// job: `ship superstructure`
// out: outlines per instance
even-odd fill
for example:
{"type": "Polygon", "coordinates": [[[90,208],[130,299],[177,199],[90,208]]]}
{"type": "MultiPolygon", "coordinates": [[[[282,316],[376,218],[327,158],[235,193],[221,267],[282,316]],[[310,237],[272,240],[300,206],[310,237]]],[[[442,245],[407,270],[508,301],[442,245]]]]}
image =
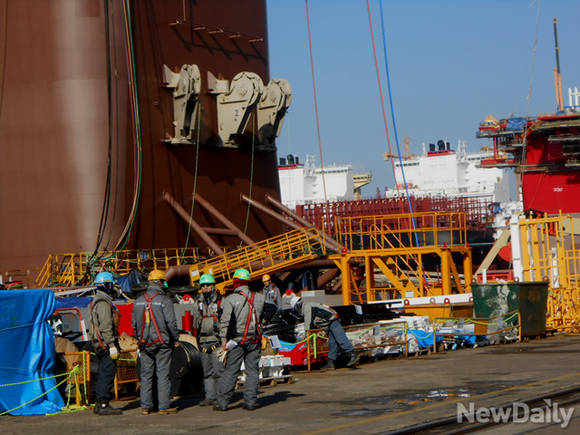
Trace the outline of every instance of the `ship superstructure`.
{"type": "Polygon", "coordinates": [[[492,139],[494,153],[491,157],[481,162],[482,166],[493,168],[501,168],[510,167],[515,168],[517,179],[521,187],[524,210],[533,210],[537,212],[552,214],[559,213],[580,213],[578,199],[580,195],[580,112],[578,107],[571,107],[555,114],[535,117],[502,119],[497,121],[488,120],[480,124],[476,137],[492,139]]]}
{"type": "MultiPolygon", "coordinates": [[[[493,154],[486,149],[476,153],[467,153],[465,142],[459,140],[457,150],[452,149],[449,141],[440,140],[435,144],[429,144],[429,150],[423,143],[423,151],[422,155],[409,156],[401,161],[395,157],[395,178],[400,190],[403,186],[406,179],[409,194],[416,196],[480,197],[491,202],[504,202],[509,200],[509,181],[504,170],[497,168],[482,168],[480,164],[482,160],[489,159],[493,154]]],[[[395,188],[386,189],[386,197],[396,197],[400,192],[395,188]]]]}
{"type": "Polygon", "coordinates": [[[339,165],[335,164],[323,167],[317,166],[314,155],[307,155],[305,163],[301,164],[298,156],[289,155],[285,158],[280,158],[280,164],[278,168],[280,187],[281,202],[292,210],[301,205],[328,201],[332,202],[353,200],[361,198],[361,188],[371,182],[373,174],[367,173],[354,174],[352,164],[339,165]]]}

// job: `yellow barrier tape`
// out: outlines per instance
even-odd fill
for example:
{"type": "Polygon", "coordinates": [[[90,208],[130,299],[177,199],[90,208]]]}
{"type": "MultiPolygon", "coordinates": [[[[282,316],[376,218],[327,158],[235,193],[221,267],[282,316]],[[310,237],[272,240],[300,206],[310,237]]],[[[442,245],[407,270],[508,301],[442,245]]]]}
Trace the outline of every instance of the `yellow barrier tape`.
{"type": "Polygon", "coordinates": [[[72,375],[78,373],[80,367],[76,366],[68,373],[68,377],[64,379],[53,387],[45,392],[34,398],[16,407],[6,411],[0,413],[0,416],[6,415],[35,401],[46,395],[52,391],[56,389],[61,385],[69,380],[72,375]]]}
{"type": "Polygon", "coordinates": [[[64,376],[69,375],[72,371],[71,372],[42,378],[25,381],[18,382],[6,384],[1,384],[0,387],[1,388],[30,383],[43,381],[46,380],[64,376]]]}

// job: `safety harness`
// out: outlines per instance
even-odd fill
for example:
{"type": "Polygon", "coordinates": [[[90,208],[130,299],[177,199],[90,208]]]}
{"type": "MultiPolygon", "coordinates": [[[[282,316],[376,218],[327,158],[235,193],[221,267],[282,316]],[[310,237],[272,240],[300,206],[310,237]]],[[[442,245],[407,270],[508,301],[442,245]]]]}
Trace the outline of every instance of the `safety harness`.
{"type": "MultiPolygon", "coordinates": [[[[215,313],[208,315],[204,312],[209,311],[209,307],[214,303],[208,303],[204,300],[200,301],[198,306],[202,319],[213,318],[213,334],[204,333],[200,333],[200,336],[203,337],[217,336],[217,326],[219,321],[217,313],[215,313]],[[208,306],[206,311],[205,306],[208,306]]],[[[205,346],[200,344],[201,351],[204,353],[211,353],[217,349],[217,344],[213,344],[210,346],[205,346]]],[[[221,309],[221,298],[218,297],[216,302],[218,315],[221,309]]]]}
{"type": "Polygon", "coordinates": [[[143,314],[142,325],[140,333],[140,344],[150,346],[159,342],[162,344],[166,344],[162,336],[157,322],[152,309],[152,303],[155,297],[161,293],[159,291],[151,296],[144,294],[145,300],[146,301],[145,308],[143,314]],[[143,334],[146,324],[148,328],[152,320],[158,338],[152,341],[148,341],[146,342],[143,334]]]}
{"type": "MultiPolygon", "coordinates": [[[[214,331],[218,330],[217,329],[217,326],[219,322],[218,315],[215,313],[208,315],[204,314],[205,308],[204,310],[203,302],[199,302],[199,311],[202,317],[202,319],[211,318],[214,320],[214,331]]],[[[218,298],[216,304],[217,304],[218,314],[221,309],[221,300],[222,299],[218,298]]],[[[212,304],[207,304],[208,308],[212,304]]]]}
{"type": "Polygon", "coordinates": [[[251,292],[251,296],[249,298],[243,291],[238,292],[245,297],[249,307],[248,311],[248,315],[245,326],[244,332],[240,344],[251,343],[258,343],[261,339],[261,332],[255,308],[254,303],[255,292],[251,292]],[[248,340],[248,333],[252,318],[253,315],[255,323],[257,336],[252,338],[254,340],[248,340]]]}

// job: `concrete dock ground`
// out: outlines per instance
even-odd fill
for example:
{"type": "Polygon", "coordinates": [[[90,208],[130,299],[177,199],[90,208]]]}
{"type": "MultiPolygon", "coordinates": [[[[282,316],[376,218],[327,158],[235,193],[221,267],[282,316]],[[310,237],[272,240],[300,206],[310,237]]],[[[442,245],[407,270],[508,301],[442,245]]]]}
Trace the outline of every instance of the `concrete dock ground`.
{"type": "MultiPolygon", "coordinates": [[[[196,406],[200,399],[180,399],[176,404],[183,409],[176,415],[162,416],[156,414],[141,416],[138,400],[114,402],[113,406],[125,408],[124,415],[116,417],[101,417],[87,411],[52,416],[0,417],[1,433],[6,434],[75,434],[100,433],[121,434],[242,433],[308,433],[367,434],[386,433],[414,425],[456,415],[459,402],[468,409],[472,402],[476,408],[501,405],[580,385],[580,336],[559,336],[529,342],[500,345],[422,356],[418,358],[383,360],[361,365],[356,369],[343,368],[332,372],[295,373],[296,382],[261,388],[259,397],[260,409],[253,411],[242,410],[241,393],[237,393],[229,411],[219,412],[207,407],[196,406]]],[[[512,423],[489,428],[484,432],[496,434],[534,432],[547,434],[562,430],[559,423],[512,423]]],[[[575,409],[566,432],[580,433],[580,409],[575,409]]],[[[571,404],[565,408],[570,409],[579,404],[571,404]]]]}

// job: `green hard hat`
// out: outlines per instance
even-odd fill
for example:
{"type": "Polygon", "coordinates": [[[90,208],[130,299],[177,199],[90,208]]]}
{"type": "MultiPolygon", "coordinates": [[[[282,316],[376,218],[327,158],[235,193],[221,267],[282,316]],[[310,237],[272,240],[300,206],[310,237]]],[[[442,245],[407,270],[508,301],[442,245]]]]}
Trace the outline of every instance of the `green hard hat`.
{"type": "Polygon", "coordinates": [[[201,285],[208,284],[215,284],[215,278],[210,274],[204,274],[200,277],[200,281],[199,281],[201,285]]]}
{"type": "Polygon", "coordinates": [[[234,272],[233,277],[235,279],[239,279],[243,280],[250,281],[250,274],[248,270],[241,268],[239,269],[238,269],[234,272]]]}

